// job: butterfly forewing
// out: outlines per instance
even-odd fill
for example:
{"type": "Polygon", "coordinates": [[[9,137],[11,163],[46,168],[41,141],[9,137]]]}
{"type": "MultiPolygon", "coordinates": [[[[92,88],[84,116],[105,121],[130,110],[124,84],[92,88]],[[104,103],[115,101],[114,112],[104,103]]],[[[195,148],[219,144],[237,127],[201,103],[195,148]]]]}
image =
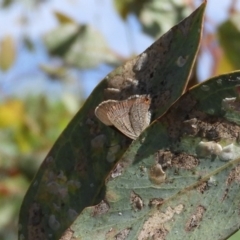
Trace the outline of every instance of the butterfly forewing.
{"type": "Polygon", "coordinates": [[[109,110],[110,106],[114,106],[118,102],[114,100],[108,100],[106,101],[105,101],[98,105],[95,110],[95,114],[100,121],[104,123],[104,124],[109,126],[114,124],[109,120],[108,115],[109,110]]]}

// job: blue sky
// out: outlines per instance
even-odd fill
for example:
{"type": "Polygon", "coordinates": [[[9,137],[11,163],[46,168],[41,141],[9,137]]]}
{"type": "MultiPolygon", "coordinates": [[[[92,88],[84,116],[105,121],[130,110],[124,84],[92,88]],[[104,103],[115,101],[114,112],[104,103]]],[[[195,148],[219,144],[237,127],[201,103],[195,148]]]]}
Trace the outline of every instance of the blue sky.
{"type": "MultiPolygon", "coordinates": [[[[17,2],[10,8],[6,10],[1,10],[0,19],[0,39],[7,34],[14,36],[15,40],[21,38],[24,33],[30,36],[35,44],[35,52],[28,52],[19,42],[17,46],[18,55],[13,67],[8,71],[0,74],[1,91],[7,96],[12,94],[23,95],[27,92],[32,92],[32,89],[37,92],[58,92],[63,90],[61,84],[54,82],[50,84],[47,77],[39,70],[39,64],[47,64],[50,59],[40,39],[45,34],[54,28],[58,25],[57,20],[54,18],[53,11],[58,11],[72,17],[76,22],[83,23],[89,23],[101,32],[106,39],[111,49],[125,57],[131,56],[133,53],[138,54],[145,50],[154,40],[141,32],[141,27],[135,17],[131,15],[125,23],[116,12],[114,8],[112,0],[86,0],[82,1],[78,0],[60,0],[45,1],[36,8],[30,5],[35,1],[23,0],[29,2],[28,6],[21,4],[21,1],[17,2]],[[28,25],[21,24],[24,14],[30,20],[28,25]],[[128,40],[130,35],[131,41],[128,40]]],[[[214,31],[214,27],[227,18],[228,14],[227,10],[230,4],[229,0],[220,1],[218,0],[209,0],[206,13],[208,18],[214,23],[206,27],[208,31],[214,31]]],[[[89,95],[98,82],[112,69],[104,65],[92,71],[83,71],[80,76],[74,77],[81,79],[81,83],[85,97],[89,95]]],[[[201,81],[209,77],[209,67],[211,63],[211,57],[205,52],[200,59],[200,66],[198,71],[201,81]]],[[[197,7],[202,1],[195,1],[197,7]]],[[[240,5],[240,1],[238,1],[238,8],[240,5]]]]}

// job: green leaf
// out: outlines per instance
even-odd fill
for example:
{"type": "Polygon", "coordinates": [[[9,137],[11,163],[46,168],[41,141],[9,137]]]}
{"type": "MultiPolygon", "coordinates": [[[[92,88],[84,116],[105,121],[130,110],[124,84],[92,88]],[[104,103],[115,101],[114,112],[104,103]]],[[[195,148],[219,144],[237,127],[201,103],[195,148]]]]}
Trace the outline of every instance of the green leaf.
{"type": "Polygon", "coordinates": [[[54,14],[60,24],[67,24],[71,23],[69,24],[73,23],[74,25],[75,21],[73,19],[60,12],[56,11],[55,10],[54,14]]]}
{"type": "Polygon", "coordinates": [[[15,1],[12,0],[3,0],[1,4],[1,5],[3,8],[8,7],[15,1]]]}
{"type": "Polygon", "coordinates": [[[50,65],[42,64],[39,66],[42,71],[49,75],[50,78],[54,80],[56,79],[60,80],[64,80],[65,82],[65,77],[66,77],[68,73],[67,72],[67,68],[63,66],[56,66],[50,65]]]}
{"type": "Polygon", "coordinates": [[[239,27],[240,14],[238,13],[234,15],[233,14],[232,18],[226,21],[219,26],[218,31],[219,40],[222,47],[226,56],[234,67],[235,69],[239,69],[240,67],[240,55],[239,57],[240,47],[239,43],[240,41],[240,31],[238,25],[239,27]]]}
{"type": "Polygon", "coordinates": [[[13,38],[10,36],[5,36],[0,43],[0,69],[4,71],[8,70],[11,67],[15,60],[15,56],[16,54],[15,50],[15,46],[13,38]]]}
{"type": "Polygon", "coordinates": [[[152,123],[129,148],[110,174],[107,182],[105,198],[99,205],[85,209],[71,228],[73,235],[76,239],[115,239],[119,237],[126,239],[225,239],[239,229],[239,210],[240,194],[239,190],[240,180],[239,174],[240,170],[240,157],[239,134],[240,128],[239,93],[240,71],[216,77],[193,88],[185,94],[161,117],[152,123]]]}
{"type": "Polygon", "coordinates": [[[193,13],[155,42],[143,53],[112,72],[98,85],[54,145],[50,151],[35,177],[24,199],[20,213],[19,222],[22,226],[19,232],[19,237],[26,237],[30,239],[43,239],[50,236],[54,239],[58,239],[85,207],[99,203],[103,199],[105,180],[117,161],[128,147],[131,141],[115,129],[106,126],[99,122],[94,115],[94,108],[105,99],[124,99],[135,94],[148,94],[152,99],[152,120],[162,115],[180,96],[185,88],[198,50],[202,29],[202,25],[205,3],[193,13]]]}
{"type": "Polygon", "coordinates": [[[103,62],[114,64],[119,61],[116,55],[109,49],[107,44],[105,40],[101,34],[93,28],[86,25],[81,26],[73,23],[69,23],[67,24],[63,24],[58,27],[51,32],[46,35],[44,39],[46,46],[48,50],[52,55],[61,57],[66,63],[83,69],[88,68],[92,68],[97,66],[103,62]]]}
{"type": "Polygon", "coordinates": [[[23,39],[23,43],[28,50],[30,51],[34,51],[35,49],[34,44],[31,39],[27,36],[24,36],[23,39]]]}

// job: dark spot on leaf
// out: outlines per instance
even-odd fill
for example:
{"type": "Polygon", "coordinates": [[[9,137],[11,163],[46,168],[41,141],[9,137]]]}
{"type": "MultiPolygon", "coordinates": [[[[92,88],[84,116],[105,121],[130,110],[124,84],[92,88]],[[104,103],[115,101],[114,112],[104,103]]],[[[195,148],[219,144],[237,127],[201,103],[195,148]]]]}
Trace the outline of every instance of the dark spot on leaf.
{"type": "Polygon", "coordinates": [[[205,182],[201,183],[197,188],[197,191],[201,193],[202,194],[208,189],[208,185],[207,182],[205,182]]]}
{"type": "Polygon", "coordinates": [[[129,233],[131,229],[132,228],[127,228],[121,231],[117,234],[116,234],[114,239],[117,240],[122,240],[126,239],[129,234],[129,233]]]}
{"type": "Polygon", "coordinates": [[[135,212],[136,211],[142,210],[142,209],[144,205],[144,204],[140,196],[133,191],[132,191],[130,195],[130,201],[131,205],[135,212]]]}
{"type": "Polygon", "coordinates": [[[159,207],[163,204],[164,200],[163,198],[152,198],[154,199],[150,199],[148,206],[151,207],[155,207],[153,206],[158,207],[159,207]]]}
{"type": "Polygon", "coordinates": [[[188,221],[185,226],[185,230],[188,231],[193,231],[195,228],[200,226],[200,221],[201,223],[204,214],[206,210],[202,205],[199,205],[188,221]]]}
{"type": "Polygon", "coordinates": [[[102,200],[99,204],[94,207],[93,216],[97,216],[107,213],[109,209],[109,204],[106,202],[108,201],[102,200]]]}

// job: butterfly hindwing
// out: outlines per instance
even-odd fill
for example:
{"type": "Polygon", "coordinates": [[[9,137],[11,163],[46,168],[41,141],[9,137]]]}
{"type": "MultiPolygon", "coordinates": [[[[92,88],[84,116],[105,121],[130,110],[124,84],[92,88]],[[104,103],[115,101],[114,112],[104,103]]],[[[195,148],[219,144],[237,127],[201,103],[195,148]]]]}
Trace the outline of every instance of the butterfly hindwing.
{"type": "Polygon", "coordinates": [[[149,97],[145,95],[143,95],[138,97],[131,108],[129,113],[131,122],[131,124],[136,135],[137,136],[139,136],[144,129],[149,125],[151,115],[149,110],[151,101],[149,97]]]}
{"type": "Polygon", "coordinates": [[[136,136],[132,127],[129,117],[129,106],[130,108],[133,104],[134,102],[133,100],[127,101],[129,100],[125,100],[123,101],[119,101],[116,105],[112,106],[109,108],[108,117],[109,119],[117,129],[127,136],[132,139],[136,139],[136,136]]]}

